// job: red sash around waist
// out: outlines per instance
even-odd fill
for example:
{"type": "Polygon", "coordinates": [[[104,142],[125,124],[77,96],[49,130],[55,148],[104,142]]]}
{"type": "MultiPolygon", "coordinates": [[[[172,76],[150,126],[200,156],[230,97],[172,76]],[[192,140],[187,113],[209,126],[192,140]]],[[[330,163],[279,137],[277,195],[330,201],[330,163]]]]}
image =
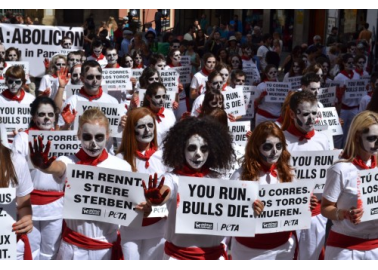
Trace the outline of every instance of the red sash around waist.
{"type": "Polygon", "coordinates": [[[167,241],[165,243],[165,249],[164,249],[166,254],[179,260],[218,260],[222,255],[227,261],[228,257],[223,244],[220,244],[219,246],[203,248],[197,247],[179,247],[167,241]]]}
{"type": "Polygon", "coordinates": [[[331,230],[328,237],[327,242],[327,246],[331,246],[341,248],[353,250],[359,250],[364,251],[371,250],[377,248],[378,248],[378,239],[365,239],[349,236],[342,234],[337,233],[331,230]]]}
{"type": "Polygon", "coordinates": [[[48,191],[38,190],[34,189],[32,192],[30,197],[32,206],[33,205],[45,205],[53,202],[59,199],[64,196],[64,192],[54,191],[48,191]]]}
{"type": "Polygon", "coordinates": [[[286,243],[290,237],[291,237],[293,232],[292,231],[288,231],[286,232],[281,232],[265,234],[256,234],[255,237],[235,237],[236,241],[245,246],[249,248],[260,249],[272,249],[280,246],[286,243]]]}
{"type": "Polygon", "coordinates": [[[158,222],[162,219],[164,218],[160,217],[156,217],[154,218],[143,218],[142,225],[143,227],[152,225],[158,222]]]}

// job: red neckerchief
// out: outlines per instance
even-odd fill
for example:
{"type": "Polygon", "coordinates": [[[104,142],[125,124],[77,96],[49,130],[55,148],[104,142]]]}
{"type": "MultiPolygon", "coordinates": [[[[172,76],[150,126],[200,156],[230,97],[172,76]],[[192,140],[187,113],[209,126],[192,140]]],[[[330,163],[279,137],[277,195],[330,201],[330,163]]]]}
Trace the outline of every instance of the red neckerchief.
{"type": "Polygon", "coordinates": [[[138,69],[143,68],[143,63],[140,64],[134,68],[138,69]]]}
{"type": "Polygon", "coordinates": [[[206,76],[207,76],[212,72],[209,72],[204,66],[201,71],[202,71],[202,73],[206,76]]]}
{"type": "Polygon", "coordinates": [[[89,95],[85,92],[84,87],[81,88],[79,92],[82,96],[86,97],[89,101],[92,101],[94,99],[98,99],[102,96],[103,92],[102,88],[100,85],[99,90],[97,95],[89,95]]]}
{"type": "Polygon", "coordinates": [[[226,83],[225,83],[222,88],[222,91],[226,91],[226,87],[229,85],[226,83]]]}
{"type": "Polygon", "coordinates": [[[2,95],[6,98],[12,101],[16,101],[20,103],[23,99],[25,95],[25,91],[22,89],[20,89],[21,92],[19,97],[16,96],[18,95],[14,95],[9,91],[11,90],[7,89],[6,90],[2,92],[2,95]]]}
{"type": "Polygon", "coordinates": [[[196,171],[186,165],[184,165],[182,169],[177,169],[176,167],[173,172],[178,175],[188,176],[197,177],[203,177],[209,174],[209,168],[204,168],[206,167],[201,168],[201,171],[199,172],[196,171]]]}
{"type": "Polygon", "coordinates": [[[157,148],[152,142],[149,149],[145,151],[145,154],[142,154],[140,151],[136,150],[136,154],[138,157],[139,158],[145,161],[146,161],[145,166],[146,170],[149,166],[149,160],[152,155],[157,151],[157,148]]]}
{"type": "Polygon", "coordinates": [[[79,160],[76,164],[88,165],[93,166],[98,166],[96,165],[102,162],[108,158],[108,154],[106,150],[104,148],[100,155],[96,157],[91,157],[81,148],[75,155],[79,160]]]}
{"type": "Polygon", "coordinates": [[[158,123],[162,122],[161,118],[165,118],[165,115],[163,114],[164,112],[164,107],[163,107],[155,114],[157,119],[158,123]]]}
{"type": "Polygon", "coordinates": [[[291,134],[299,138],[299,141],[301,141],[305,139],[310,140],[315,134],[315,130],[313,130],[305,134],[298,129],[295,125],[296,124],[292,124],[288,127],[287,131],[291,134]]]}
{"type": "Polygon", "coordinates": [[[3,80],[5,78],[2,76],[0,76],[0,80],[3,80]]]}
{"type": "Polygon", "coordinates": [[[104,59],[105,56],[101,53],[98,58],[93,52],[91,56],[96,59],[96,61],[104,59]]]}
{"type": "Polygon", "coordinates": [[[359,167],[363,169],[372,169],[376,167],[377,166],[376,159],[375,155],[372,155],[371,158],[371,165],[370,167],[365,164],[362,160],[360,156],[357,155],[353,160],[352,162],[354,165],[359,167]]]}
{"type": "Polygon", "coordinates": [[[350,79],[352,79],[354,75],[354,72],[352,71],[349,72],[351,73],[348,73],[344,70],[340,72],[342,73],[342,74],[350,79]]]}
{"type": "Polygon", "coordinates": [[[109,66],[111,65],[109,64],[108,64],[104,67],[107,68],[120,68],[120,66],[117,62],[116,65],[116,67],[109,66]]]}
{"type": "Polygon", "coordinates": [[[356,69],[353,70],[361,76],[363,76],[363,69],[360,70],[356,68],[356,69]]]}
{"type": "Polygon", "coordinates": [[[249,61],[251,58],[247,56],[243,55],[241,58],[243,59],[241,60],[244,60],[249,61]]]}
{"type": "Polygon", "coordinates": [[[373,93],[373,91],[369,92],[366,94],[371,97],[372,97],[373,93]]]}
{"type": "Polygon", "coordinates": [[[169,67],[174,68],[174,67],[178,67],[182,66],[180,62],[177,66],[175,66],[171,63],[170,65],[169,63],[169,67]]]}
{"type": "Polygon", "coordinates": [[[277,177],[277,172],[275,171],[276,167],[276,164],[273,164],[269,167],[267,167],[262,164],[260,164],[262,170],[266,173],[270,174],[274,177],[277,177]]]}
{"type": "Polygon", "coordinates": [[[54,78],[58,78],[59,77],[55,74],[50,75],[54,78]]]}

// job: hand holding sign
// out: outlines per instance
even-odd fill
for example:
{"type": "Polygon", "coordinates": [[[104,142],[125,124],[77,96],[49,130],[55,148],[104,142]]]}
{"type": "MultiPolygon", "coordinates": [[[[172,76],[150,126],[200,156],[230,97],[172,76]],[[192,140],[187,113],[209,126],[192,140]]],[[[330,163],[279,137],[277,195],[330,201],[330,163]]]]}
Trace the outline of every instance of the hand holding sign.
{"type": "Polygon", "coordinates": [[[154,176],[154,180],[150,174],[148,188],[147,190],[144,180],[142,184],[144,191],[145,198],[153,205],[160,205],[165,199],[169,193],[170,189],[165,190],[163,194],[160,192],[164,184],[164,182],[165,178],[163,176],[162,178],[159,185],[157,186],[157,175],[155,172],[154,176]]]}
{"type": "Polygon", "coordinates": [[[31,142],[29,142],[30,156],[30,158],[34,166],[42,169],[46,169],[50,167],[53,161],[54,162],[56,158],[55,156],[54,156],[49,159],[48,160],[48,156],[50,149],[51,141],[48,141],[45,150],[43,151],[44,146],[42,137],[38,135],[38,139],[39,143],[37,143],[37,139],[34,139],[34,147],[31,142]]]}
{"type": "Polygon", "coordinates": [[[318,204],[318,200],[316,196],[314,195],[312,195],[310,201],[310,209],[312,210],[316,208],[318,204]]]}
{"type": "Polygon", "coordinates": [[[72,113],[70,110],[70,106],[68,103],[65,108],[63,110],[61,114],[65,122],[65,123],[69,124],[73,123],[75,118],[77,114],[77,112],[74,108],[72,113]]]}
{"type": "Polygon", "coordinates": [[[353,224],[357,224],[361,222],[361,218],[363,214],[363,209],[361,208],[357,208],[353,207],[349,210],[341,210],[344,211],[344,219],[346,219],[350,220],[353,224]]]}
{"type": "Polygon", "coordinates": [[[172,108],[175,110],[177,110],[179,106],[179,105],[175,100],[172,104],[172,108]]]}
{"type": "Polygon", "coordinates": [[[255,200],[253,203],[253,207],[255,216],[259,216],[262,212],[264,208],[264,203],[263,203],[259,200],[255,200]]]}

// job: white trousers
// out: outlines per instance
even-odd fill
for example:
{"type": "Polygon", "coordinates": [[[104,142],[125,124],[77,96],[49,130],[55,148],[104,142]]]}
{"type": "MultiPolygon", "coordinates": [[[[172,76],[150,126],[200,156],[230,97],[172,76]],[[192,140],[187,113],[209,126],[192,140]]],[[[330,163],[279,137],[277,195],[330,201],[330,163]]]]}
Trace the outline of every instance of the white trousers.
{"type": "Polygon", "coordinates": [[[378,260],[378,248],[366,251],[354,250],[345,249],[336,247],[328,246],[326,247],[325,256],[325,260],[378,260]]]}
{"type": "Polygon", "coordinates": [[[162,260],[163,256],[164,250],[165,239],[160,237],[156,238],[149,239],[133,240],[123,241],[121,236],[121,244],[124,257],[124,260],[162,260]]]}

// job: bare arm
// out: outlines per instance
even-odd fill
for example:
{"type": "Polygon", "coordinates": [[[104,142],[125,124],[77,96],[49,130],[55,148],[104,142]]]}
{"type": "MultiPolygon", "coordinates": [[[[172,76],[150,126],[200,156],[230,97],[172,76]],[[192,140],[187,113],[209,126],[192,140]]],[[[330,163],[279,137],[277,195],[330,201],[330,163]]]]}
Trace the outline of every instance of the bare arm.
{"type": "Polygon", "coordinates": [[[22,197],[17,197],[17,203],[18,221],[14,224],[13,225],[13,231],[18,234],[26,233],[30,233],[31,232],[33,228],[32,217],[32,211],[30,199],[30,194],[27,195],[22,197]]]}

